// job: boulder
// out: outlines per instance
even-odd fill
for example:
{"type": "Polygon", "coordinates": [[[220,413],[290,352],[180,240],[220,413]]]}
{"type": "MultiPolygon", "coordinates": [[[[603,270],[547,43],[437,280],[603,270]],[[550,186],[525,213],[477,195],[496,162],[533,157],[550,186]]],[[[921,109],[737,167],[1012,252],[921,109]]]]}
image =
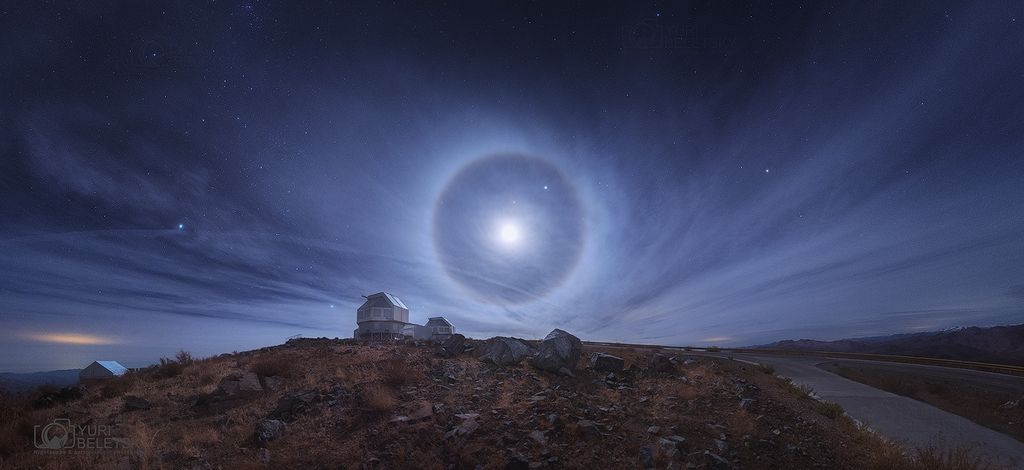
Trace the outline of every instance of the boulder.
{"type": "Polygon", "coordinates": [[[590,439],[595,438],[600,436],[600,432],[597,427],[596,423],[590,420],[579,420],[576,425],[577,429],[582,436],[586,439],[590,439]]]}
{"type": "Polygon", "coordinates": [[[445,439],[456,437],[464,436],[472,433],[479,428],[479,424],[474,416],[467,418],[463,418],[461,424],[453,428],[444,435],[445,439]]]}
{"type": "Polygon", "coordinates": [[[480,356],[480,360],[484,362],[489,362],[499,366],[507,366],[517,364],[527,357],[535,352],[533,348],[521,340],[516,338],[506,337],[494,337],[487,340],[480,349],[484,350],[480,356]]]}
{"type": "Polygon", "coordinates": [[[640,448],[638,457],[639,463],[640,468],[646,469],[650,469],[655,467],[654,451],[650,445],[645,445],[640,448]]]}
{"type": "Polygon", "coordinates": [[[648,371],[652,373],[661,373],[672,372],[674,369],[674,365],[668,356],[659,353],[655,353],[650,358],[648,366],[648,371]]]}
{"type": "Polygon", "coordinates": [[[760,394],[760,389],[756,384],[742,382],[735,385],[734,388],[739,398],[755,398],[760,394]]]}
{"type": "Polygon", "coordinates": [[[189,470],[212,470],[213,467],[205,460],[197,457],[194,457],[187,460],[182,468],[189,470]]]}
{"type": "Polygon", "coordinates": [[[285,378],[278,376],[270,376],[268,377],[262,377],[262,384],[264,388],[269,391],[274,391],[279,389],[283,387],[285,383],[285,378]]]}
{"type": "Polygon", "coordinates": [[[264,446],[269,442],[280,438],[283,434],[286,428],[286,424],[280,420],[268,419],[264,419],[257,423],[255,433],[255,437],[258,443],[264,446]]]}
{"type": "Polygon", "coordinates": [[[214,393],[195,395],[193,406],[200,415],[216,414],[249,402],[264,391],[258,376],[252,372],[246,371],[233,373],[222,379],[214,393]]]}
{"type": "Polygon", "coordinates": [[[410,421],[429,420],[433,415],[433,404],[426,402],[424,402],[412,413],[409,416],[410,421]]]}
{"type": "Polygon", "coordinates": [[[707,450],[704,451],[705,463],[705,468],[709,469],[720,470],[729,469],[733,467],[730,462],[718,455],[707,450]]]}
{"type": "Polygon", "coordinates": [[[269,464],[271,457],[269,450],[265,448],[259,448],[256,453],[256,457],[258,461],[264,464],[269,464]]]}
{"type": "Polygon", "coordinates": [[[151,406],[150,402],[141,397],[130,395],[125,395],[124,398],[124,408],[126,411],[145,410],[150,408],[151,406]]]}
{"type": "Polygon", "coordinates": [[[657,443],[660,450],[660,454],[664,457],[670,460],[674,460],[680,453],[679,447],[676,442],[667,438],[660,438],[657,443]]]}
{"type": "Polygon", "coordinates": [[[531,361],[534,366],[542,370],[569,375],[576,369],[576,365],[582,353],[582,342],[572,334],[559,329],[554,329],[545,337],[536,354],[531,361]]]}
{"type": "Polygon", "coordinates": [[[619,357],[604,353],[596,352],[591,355],[590,360],[590,367],[597,371],[608,372],[621,372],[624,367],[624,360],[619,357]]]}
{"type": "Polygon", "coordinates": [[[530,462],[523,457],[518,455],[513,456],[509,457],[504,466],[504,470],[526,470],[531,469],[530,462]]]}
{"type": "Polygon", "coordinates": [[[465,349],[466,339],[462,334],[453,334],[442,343],[439,352],[442,357],[453,357],[462,353],[465,349]]]}
{"type": "Polygon", "coordinates": [[[218,386],[217,393],[229,396],[262,392],[263,388],[256,373],[248,371],[233,373],[224,378],[218,386]]]}
{"type": "Polygon", "coordinates": [[[687,452],[689,448],[686,440],[684,437],[677,435],[672,435],[670,436],[659,439],[659,445],[664,449],[673,448],[680,453],[687,452]]]}
{"type": "Polygon", "coordinates": [[[288,394],[280,399],[269,416],[275,420],[282,420],[286,422],[290,422],[294,421],[311,409],[322,398],[317,390],[304,390],[288,394]]]}

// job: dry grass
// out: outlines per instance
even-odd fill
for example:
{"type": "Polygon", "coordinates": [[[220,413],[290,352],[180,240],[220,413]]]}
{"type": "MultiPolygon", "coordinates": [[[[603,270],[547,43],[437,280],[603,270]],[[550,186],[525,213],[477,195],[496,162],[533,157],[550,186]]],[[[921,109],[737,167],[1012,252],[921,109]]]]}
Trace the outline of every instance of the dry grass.
{"type": "Polygon", "coordinates": [[[191,365],[194,361],[194,359],[190,352],[184,350],[180,350],[175,357],[175,362],[185,366],[191,365]]]}
{"type": "Polygon", "coordinates": [[[405,361],[396,359],[385,362],[381,369],[384,383],[394,386],[400,386],[404,384],[421,380],[424,378],[423,372],[405,361]]]}
{"type": "Polygon", "coordinates": [[[385,385],[379,384],[368,384],[361,389],[359,396],[361,401],[365,408],[372,412],[381,413],[389,411],[395,408],[398,402],[396,395],[393,389],[385,385]]]}
{"type": "Polygon", "coordinates": [[[221,433],[215,429],[210,427],[198,427],[200,428],[190,429],[181,437],[181,445],[186,456],[193,457],[200,457],[204,449],[215,446],[221,443],[222,439],[221,433]]]}
{"type": "Polygon", "coordinates": [[[295,377],[298,373],[297,369],[299,362],[294,361],[283,355],[273,355],[258,359],[251,364],[250,370],[260,376],[267,377],[275,376],[288,378],[295,377]]]}
{"type": "Polygon", "coordinates": [[[171,378],[179,376],[184,370],[185,366],[175,360],[167,358],[160,358],[160,364],[156,366],[152,374],[154,378],[171,378]]]}
{"type": "Polygon", "coordinates": [[[952,446],[933,443],[925,447],[917,449],[915,459],[919,469],[974,470],[991,468],[986,459],[979,455],[977,451],[971,447],[961,444],[952,446]]]}
{"type": "Polygon", "coordinates": [[[123,396],[133,389],[137,380],[137,375],[129,372],[121,376],[104,380],[100,389],[100,395],[104,398],[108,399],[123,396]]]}
{"type": "Polygon", "coordinates": [[[985,470],[1003,468],[992,464],[984,457],[980,456],[976,449],[966,445],[947,445],[934,443],[908,453],[897,444],[886,441],[882,441],[873,446],[874,452],[872,452],[868,468],[875,470],[985,470]]]}
{"type": "Polygon", "coordinates": [[[135,422],[129,426],[129,430],[128,434],[131,444],[129,448],[131,449],[131,459],[134,468],[140,468],[144,470],[151,468],[160,468],[159,455],[157,445],[158,431],[151,428],[143,422],[135,422]]]}
{"type": "Polygon", "coordinates": [[[815,408],[817,412],[831,419],[835,419],[845,414],[844,409],[838,404],[826,401],[822,401],[817,404],[815,408]]]}
{"type": "Polygon", "coordinates": [[[24,398],[0,395],[0,433],[0,462],[14,454],[25,449],[32,432],[32,428],[26,417],[28,404],[24,398]]]}
{"type": "Polygon", "coordinates": [[[813,388],[810,387],[804,384],[796,384],[792,382],[792,380],[787,377],[783,377],[781,380],[786,390],[792,394],[798,397],[803,398],[808,398],[813,392],[813,388]]]}

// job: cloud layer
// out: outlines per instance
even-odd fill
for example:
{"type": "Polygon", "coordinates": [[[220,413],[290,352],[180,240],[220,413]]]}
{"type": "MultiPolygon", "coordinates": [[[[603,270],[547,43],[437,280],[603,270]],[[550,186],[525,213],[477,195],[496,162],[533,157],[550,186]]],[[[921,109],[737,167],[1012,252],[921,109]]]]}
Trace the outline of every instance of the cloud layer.
{"type": "Polygon", "coordinates": [[[18,6],[3,21],[5,99],[0,114],[0,305],[0,371],[79,367],[97,358],[142,365],[182,348],[204,355],[275,344],[292,335],[350,336],[361,295],[387,289],[410,305],[414,322],[444,314],[468,335],[542,336],[555,326],[589,339],[670,344],[755,344],[791,337],[835,338],[1020,321],[1024,312],[1024,157],[1024,115],[1022,11],[1016,6],[888,6],[877,10],[787,9],[764,5],[742,12],[714,8],[654,11],[592,7],[586,12],[475,9],[394,12],[371,5],[290,10],[283,5],[208,5],[162,13],[140,6],[18,6]],[[529,164],[507,174],[526,177],[458,187],[458,208],[439,230],[453,245],[438,255],[435,237],[438,201],[455,174],[483,157],[504,152],[536,156],[565,176],[579,208],[539,198],[529,164]],[[494,228],[468,216],[483,200],[516,198],[498,183],[534,208],[510,211],[542,228],[523,234],[540,254],[512,273],[472,243],[494,228]],[[466,293],[466,278],[502,286],[493,298],[466,293]],[[563,277],[557,268],[571,258],[576,266],[563,277]],[[54,343],[40,338],[103,338],[54,343]]]}

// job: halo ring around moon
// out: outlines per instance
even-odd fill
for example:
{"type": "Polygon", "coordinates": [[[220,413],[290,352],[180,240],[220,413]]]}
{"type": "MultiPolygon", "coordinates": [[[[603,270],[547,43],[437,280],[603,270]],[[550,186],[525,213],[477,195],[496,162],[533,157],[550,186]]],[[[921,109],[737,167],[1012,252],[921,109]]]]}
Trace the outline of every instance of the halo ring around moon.
{"type": "Polygon", "coordinates": [[[479,301],[502,305],[523,304],[544,298],[564,284],[579,263],[585,242],[585,210],[576,190],[558,167],[542,158],[514,153],[502,153],[483,156],[471,161],[456,171],[441,191],[434,205],[432,235],[435,253],[450,278],[479,301]],[[516,220],[517,240],[515,250],[495,245],[509,220],[516,220]]]}

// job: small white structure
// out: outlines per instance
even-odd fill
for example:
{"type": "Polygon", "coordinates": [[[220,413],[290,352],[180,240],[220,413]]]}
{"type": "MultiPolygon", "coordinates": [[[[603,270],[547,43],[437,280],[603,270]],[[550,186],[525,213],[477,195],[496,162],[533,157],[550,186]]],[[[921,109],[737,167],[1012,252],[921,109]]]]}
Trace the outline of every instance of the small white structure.
{"type": "Polygon", "coordinates": [[[455,333],[455,329],[453,324],[443,317],[430,317],[425,326],[430,329],[431,340],[443,341],[455,333]]]}
{"type": "Polygon", "coordinates": [[[386,340],[398,340],[406,338],[443,340],[454,333],[454,326],[447,320],[442,317],[434,317],[429,319],[426,326],[418,325],[409,322],[409,308],[396,296],[386,292],[381,292],[363,297],[367,300],[357,309],[357,327],[352,335],[357,339],[386,340]]]}
{"type": "Polygon", "coordinates": [[[115,361],[95,361],[88,366],[80,371],[79,376],[80,380],[106,379],[123,375],[129,370],[115,361]]]}

